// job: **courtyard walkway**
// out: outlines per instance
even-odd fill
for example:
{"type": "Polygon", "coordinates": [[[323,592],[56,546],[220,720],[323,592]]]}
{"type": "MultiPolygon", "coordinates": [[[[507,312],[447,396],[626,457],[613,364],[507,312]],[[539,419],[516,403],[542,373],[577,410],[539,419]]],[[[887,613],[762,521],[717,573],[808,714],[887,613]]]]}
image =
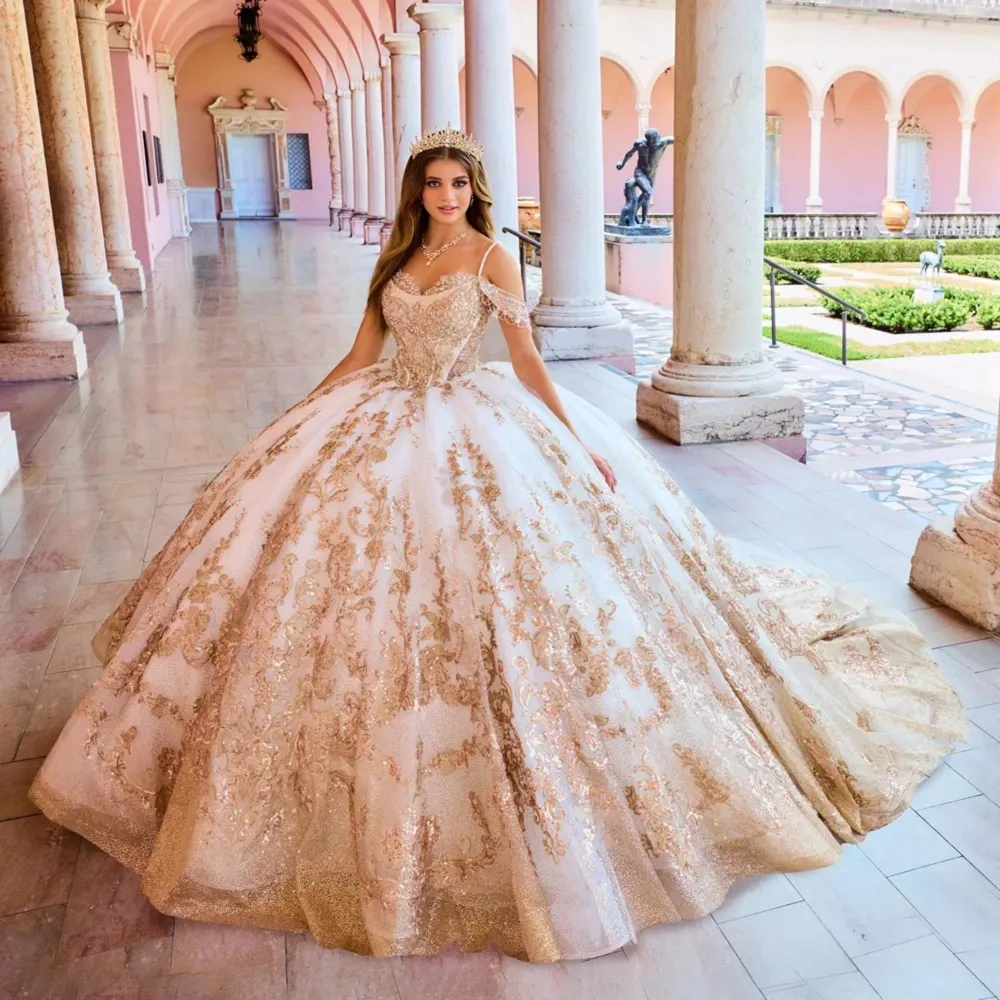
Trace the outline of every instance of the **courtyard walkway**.
{"type": "MultiPolygon", "coordinates": [[[[621,952],[585,963],[533,968],[492,953],[410,960],[375,960],[317,948],[305,935],[225,928],[163,918],[144,902],[133,875],[33,811],[24,791],[69,713],[97,674],[89,639],[210,478],[247,439],[314,386],[350,345],[375,254],[320,226],[259,223],[198,226],[189,242],[174,241],[159,259],[145,313],[134,309],[118,336],[106,341],[79,385],[0,387],[0,409],[12,408],[25,460],[22,476],[0,496],[0,996],[48,1000],[721,1000],[982,1000],[1000,996],[1000,643],[905,587],[910,554],[925,520],[912,510],[895,510],[757,442],[678,449],[634,424],[634,381],[599,364],[574,362],[552,366],[557,382],[594,400],[647,446],[722,531],[829,571],[911,615],[934,646],[971,713],[971,736],[923,786],[911,810],[828,870],[748,881],[709,919],[650,930],[621,952]]],[[[791,377],[824,381],[812,395],[871,392],[908,411],[913,401],[886,383],[834,369],[810,375],[796,352],[781,350],[791,377]]],[[[936,423],[931,411],[915,419],[941,450],[987,446],[992,427],[944,405],[948,421],[936,423]]],[[[812,434],[823,460],[869,460],[824,416],[812,434]]],[[[660,361],[669,329],[644,324],[642,370],[660,361]]],[[[896,434],[888,452],[867,436],[872,456],[925,455],[920,447],[905,449],[896,434]]]]}

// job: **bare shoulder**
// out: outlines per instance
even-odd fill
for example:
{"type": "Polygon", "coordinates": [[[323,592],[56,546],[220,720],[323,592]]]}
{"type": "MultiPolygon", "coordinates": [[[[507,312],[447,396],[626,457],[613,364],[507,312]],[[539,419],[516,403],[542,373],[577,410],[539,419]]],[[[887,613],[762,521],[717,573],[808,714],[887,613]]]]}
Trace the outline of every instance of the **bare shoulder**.
{"type": "Polygon", "coordinates": [[[497,243],[489,254],[483,270],[484,277],[496,286],[519,296],[523,293],[521,282],[519,262],[515,258],[503,245],[497,243]]]}

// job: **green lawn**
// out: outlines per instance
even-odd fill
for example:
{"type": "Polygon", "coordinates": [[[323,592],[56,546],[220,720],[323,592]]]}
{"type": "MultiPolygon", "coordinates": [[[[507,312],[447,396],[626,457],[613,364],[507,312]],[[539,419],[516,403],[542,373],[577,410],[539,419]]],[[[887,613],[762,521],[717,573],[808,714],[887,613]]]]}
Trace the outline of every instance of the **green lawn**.
{"type": "MultiPolygon", "coordinates": [[[[848,361],[856,361],[889,358],[987,353],[1000,352],[1000,341],[985,339],[957,339],[929,342],[915,342],[887,345],[867,345],[848,339],[848,361]]],[[[779,342],[837,360],[841,360],[841,337],[801,326],[778,326],[777,335],[779,342]]],[[[770,326],[766,324],[763,328],[763,336],[770,340],[771,333],[770,326]]]]}

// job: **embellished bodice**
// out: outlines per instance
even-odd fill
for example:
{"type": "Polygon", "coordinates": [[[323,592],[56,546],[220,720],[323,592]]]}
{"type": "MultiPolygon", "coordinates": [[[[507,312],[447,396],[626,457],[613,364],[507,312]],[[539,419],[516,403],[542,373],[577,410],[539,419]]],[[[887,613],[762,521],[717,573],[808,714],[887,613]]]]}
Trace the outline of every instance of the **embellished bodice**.
{"type": "Polygon", "coordinates": [[[504,323],[531,328],[527,307],[523,300],[500,289],[480,274],[462,273],[444,276],[423,292],[413,277],[400,270],[386,286],[382,300],[383,311],[389,330],[397,342],[397,352],[393,362],[393,371],[400,386],[406,388],[426,388],[467,373],[478,366],[480,349],[488,320],[494,312],[504,323]]]}

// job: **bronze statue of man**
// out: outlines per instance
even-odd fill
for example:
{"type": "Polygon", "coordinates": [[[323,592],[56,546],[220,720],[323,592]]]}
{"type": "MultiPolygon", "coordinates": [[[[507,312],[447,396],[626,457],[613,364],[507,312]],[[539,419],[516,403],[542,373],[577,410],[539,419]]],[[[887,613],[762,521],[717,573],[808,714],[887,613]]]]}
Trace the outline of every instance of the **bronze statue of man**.
{"type": "Polygon", "coordinates": [[[632,156],[636,155],[637,161],[633,176],[626,181],[624,187],[626,203],[620,215],[619,225],[624,226],[646,225],[657,171],[665,150],[675,141],[672,136],[662,137],[656,128],[648,128],[642,138],[637,139],[621,161],[616,164],[618,170],[622,170],[632,156]]]}

